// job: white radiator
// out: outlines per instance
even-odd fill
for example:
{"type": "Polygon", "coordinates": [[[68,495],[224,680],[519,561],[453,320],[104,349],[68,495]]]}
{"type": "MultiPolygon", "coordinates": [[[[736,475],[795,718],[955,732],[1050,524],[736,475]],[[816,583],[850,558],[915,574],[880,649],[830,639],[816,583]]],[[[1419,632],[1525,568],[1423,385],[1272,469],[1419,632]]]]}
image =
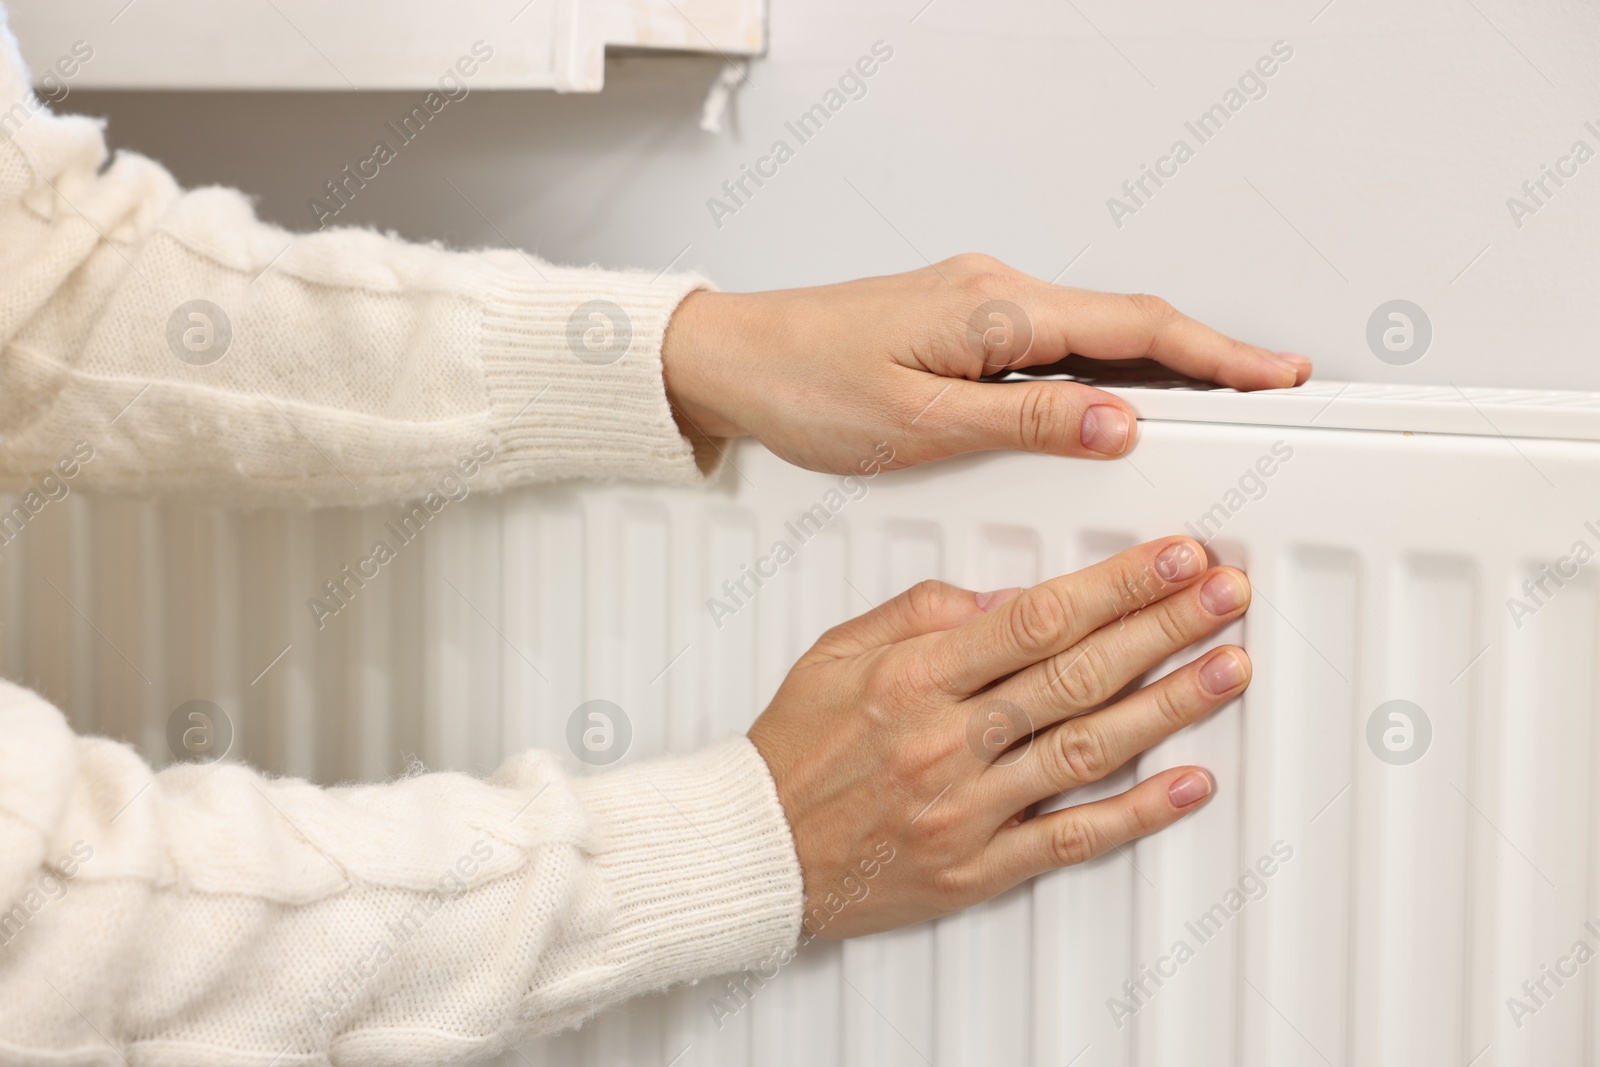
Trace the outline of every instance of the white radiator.
{"type": "Polygon", "coordinates": [[[1185,760],[1209,766],[1221,787],[1204,811],[1155,837],[941,922],[841,945],[816,943],[741,1005],[718,980],[615,1010],[575,1035],[527,1043],[504,1062],[673,1065],[1270,1065],[1573,1064],[1600,1060],[1600,889],[1596,712],[1597,584],[1587,556],[1600,547],[1600,396],[1318,384],[1291,396],[1126,389],[1145,419],[1133,456],[1108,464],[1014,455],[980,456],[870,479],[828,498],[840,480],[791,468],[755,446],[738,448],[721,491],[569,486],[452,503],[408,545],[384,528],[403,511],[236,514],[70,494],[38,510],[0,552],[3,671],[56,699],[80,729],[121,735],[164,763],[171,712],[192,698],[216,703],[235,725],[232,756],[324,781],[392,775],[413,754],[431,767],[485,770],[522,745],[567,750],[569,717],[589,699],[614,701],[632,725],[628,759],[693,747],[751,722],[793,661],[824,628],[928,576],[980,589],[1038,582],[1155,535],[1200,530],[1218,559],[1247,567],[1256,589],[1249,617],[1221,636],[1250,648],[1256,680],[1246,696],[1089,794],[1123,790],[1139,773],[1185,760]],[[319,626],[307,604],[381,537],[398,553],[319,626]],[[797,555],[740,604],[723,590],[783,537],[797,555]],[[820,502],[828,519],[801,545],[786,525],[820,502]]]}

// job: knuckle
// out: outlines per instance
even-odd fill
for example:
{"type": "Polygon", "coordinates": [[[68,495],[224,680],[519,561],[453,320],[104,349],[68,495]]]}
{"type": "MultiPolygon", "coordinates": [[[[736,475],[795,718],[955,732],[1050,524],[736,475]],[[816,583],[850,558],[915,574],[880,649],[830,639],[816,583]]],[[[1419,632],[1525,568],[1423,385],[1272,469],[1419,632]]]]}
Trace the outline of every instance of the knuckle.
{"type": "Polygon", "coordinates": [[[1116,575],[1115,603],[1119,614],[1131,613],[1147,606],[1157,600],[1159,588],[1156,575],[1148,568],[1129,560],[1123,564],[1116,575]]]}
{"type": "Polygon", "coordinates": [[[1087,819],[1074,815],[1059,820],[1048,836],[1049,861],[1055,867],[1066,867],[1080,864],[1096,856],[1101,850],[1100,836],[1087,819]]]}
{"type": "Polygon", "coordinates": [[[916,838],[927,854],[939,859],[941,868],[951,866],[943,860],[955,853],[957,840],[963,827],[961,815],[954,807],[936,801],[931,808],[921,812],[916,824],[916,838]]]}
{"type": "Polygon", "coordinates": [[[890,713],[919,702],[923,696],[925,681],[917,676],[915,662],[906,660],[891,650],[878,658],[868,670],[862,683],[863,695],[869,707],[890,713]]]}
{"type": "Polygon", "coordinates": [[[1128,299],[1137,314],[1144,320],[1148,327],[1148,343],[1144,354],[1145,358],[1152,358],[1157,350],[1163,333],[1170,327],[1179,316],[1177,310],[1165,299],[1154,295],[1141,293],[1128,295],[1128,299]]]}
{"type": "MultiPolygon", "coordinates": [[[[974,872],[967,869],[967,861],[973,850],[971,814],[946,798],[920,813],[911,828],[910,841],[920,865],[929,872],[930,880],[937,884],[943,882],[943,891],[955,898],[970,889],[974,872]]],[[[932,778],[919,781],[910,795],[921,798],[939,792],[931,786],[932,778]]]]}
{"type": "Polygon", "coordinates": [[[954,268],[956,292],[960,294],[965,304],[980,304],[988,301],[1006,299],[1015,300],[1019,294],[1020,288],[1016,274],[999,261],[987,256],[977,256],[969,259],[965,258],[954,268]]]}
{"type": "Polygon", "coordinates": [[[1174,684],[1159,684],[1151,690],[1152,702],[1155,713],[1169,729],[1177,729],[1189,723],[1195,710],[1194,703],[1187,696],[1189,690],[1174,684]]]}
{"type": "Polygon", "coordinates": [[[1271,361],[1272,357],[1269,351],[1259,346],[1248,343],[1232,337],[1225,337],[1228,350],[1234,357],[1257,359],[1264,361],[1271,361]]]}
{"type": "Polygon", "coordinates": [[[1127,299],[1141,316],[1157,327],[1165,325],[1174,320],[1178,314],[1177,309],[1163,297],[1145,293],[1127,294],[1127,299]]]}
{"type": "Polygon", "coordinates": [[[1092,643],[1081,648],[1070,650],[1056,660],[1071,656],[1060,670],[1055,670],[1056,662],[1052,661],[1053,678],[1052,686],[1055,697],[1066,706],[1081,709],[1095,706],[1110,695],[1110,668],[1103,650],[1092,643]]]}
{"type": "Polygon", "coordinates": [[[1122,818],[1127,838],[1132,839],[1143,837],[1161,828],[1163,824],[1152,810],[1143,805],[1132,803],[1123,808],[1122,818]]]}
{"type": "Polygon", "coordinates": [[[1014,608],[1007,617],[1012,642],[1023,654],[1032,655],[1037,651],[1051,646],[1066,629],[1069,621],[1069,609],[1062,597],[1048,587],[1037,587],[1013,601],[1014,608]]]}
{"type": "Polygon", "coordinates": [[[1018,407],[1018,420],[1017,439],[1021,449],[1030,452],[1046,452],[1061,437],[1065,420],[1074,414],[1064,401],[1061,391],[1045,383],[1035,383],[1024,388],[1018,407]]]}
{"type": "Polygon", "coordinates": [[[1196,638],[1189,630],[1186,620],[1180,612],[1172,607],[1170,602],[1149,613],[1156,621],[1166,646],[1175,651],[1193,642],[1196,638]]]}
{"type": "Polygon", "coordinates": [[[966,276],[966,285],[980,297],[991,299],[1012,295],[1016,288],[1015,280],[996,265],[995,268],[980,269],[966,276]]]}
{"type": "Polygon", "coordinates": [[[995,257],[982,252],[968,252],[955,255],[946,261],[948,265],[960,271],[975,275],[991,274],[998,275],[1006,273],[1008,269],[1004,263],[995,257]]]}
{"type": "Polygon", "coordinates": [[[941,864],[929,878],[930,888],[943,907],[953,910],[981,897],[981,885],[976,873],[963,863],[941,864]]]}
{"type": "Polygon", "coordinates": [[[854,643],[859,627],[859,620],[849,620],[829,628],[821,634],[813,644],[803,660],[818,657],[829,657],[847,652],[855,647],[854,643]]]}
{"type": "Polygon", "coordinates": [[[949,848],[961,829],[962,811],[940,795],[951,776],[951,746],[941,738],[916,730],[905,730],[903,722],[898,722],[892,751],[881,762],[883,796],[911,813],[908,837],[916,846],[919,854],[940,855],[949,848]]]}
{"type": "Polygon", "coordinates": [[[950,699],[959,699],[969,694],[961,691],[961,686],[952,679],[947,661],[934,650],[925,650],[907,641],[900,644],[892,651],[897,663],[901,698],[906,705],[926,709],[945,705],[950,699]]]}
{"type": "Polygon", "coordinates": [[[1053,737],[1052,758],[1058,781],[1085,783],[1099,780],[1109,768],[1108,748],[1104,740],[1095,729],[1087,725],[1068,722],[1057,728],[1053,737]]]}
{"type": "Polygon", "coordinates": [[[925,579],[912,586],[906,593],[906,603],[912,614],[919,618],[933,618],[939,616],[953,595],[954,587],[938,579],[925,579]]]}

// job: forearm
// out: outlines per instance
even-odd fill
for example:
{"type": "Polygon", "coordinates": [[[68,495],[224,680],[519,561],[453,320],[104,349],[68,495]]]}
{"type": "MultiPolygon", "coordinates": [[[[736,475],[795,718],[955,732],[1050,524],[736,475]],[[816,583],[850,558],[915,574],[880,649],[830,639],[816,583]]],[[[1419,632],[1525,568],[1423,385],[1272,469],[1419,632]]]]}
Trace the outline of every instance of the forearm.
{"type": "MultiPolygon", "coordinates": [[[[84,485],[239,502],[362,503],[421,495],[488,441],[494,457],[474,479],[475,489],[583,476],[696,482],[713,466],[714,449],[697,456],[674,422],[663,384],[660,353],[667,323],[684,295],[708,284],[696,276],[559,268],[514,251],[454,252],[351,229],[296,235],[258,221],[243,194],[222,188],[184,192],[159,164],[124,152],[110,162],[99,125],[39,108],[0,142],[0,486],[29,487],[83,442],[95,452],[78,476],[84,485]]],[[[0,113],[24,98],[26,79],[10,35],[0,30],[0,113]]]]}
{"type": "Polygon", "coordinates": [[[424,774],[381,785],[322,790],[295,780],[272,780],[238,765],[181,766],[153,775],[131,750],[106,740],[74,738],[57,712],[31,693],[0,682],[0,905],[12,910],[0,918],[0,1063],[35,1063],[70,1054],[105,1054],[108,1042],[128,1059],[199,1064],[269,1063],[277,1055],[360,1064],[430,1064],[496,1052],[505,1040],[565,1028],[625,998],[673,983],[755,965],[794,945],[800,921],[800,876],[786,822],[761,758],[745,740],[592,778],[571,781],[545,753],[525,752],[486,781],[455,774],[424,774]]]}

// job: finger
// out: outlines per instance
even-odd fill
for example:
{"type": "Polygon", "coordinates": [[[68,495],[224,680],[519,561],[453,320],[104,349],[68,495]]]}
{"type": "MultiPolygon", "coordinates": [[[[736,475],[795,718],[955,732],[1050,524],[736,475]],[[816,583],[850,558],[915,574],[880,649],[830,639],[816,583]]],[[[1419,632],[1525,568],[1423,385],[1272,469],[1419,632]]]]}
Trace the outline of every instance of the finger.
{"type": "Polygon", "coordinates": [[[1100,628],[1065,650],[1028,667],[984,695],[989,698],[1005,700],[1027,710],[1036,730],[1096,707],[1110,699],[1141,674],[1242,615],[1249,608],[1250,584],[1241,571],[1219,566],[1202,581],[1125,618],[1121,624],[1100,628]]]}
{"type": "Polygon", "coordinates": [[[989,684],[1064,651],[1104,625],[1158,601],[1198,579],[1207,567],[1204,551],[1192,538],[1170,537],[1136,546],[1086,569],[1036,585],[998,608],[928,642],[931,656],[942,665],[944,677],[964,695],[978,692],[989,684]]]}
{"type": "Polygon", "coordinates": [[[1252,674],[1247,654],[1235,646],[1224,646],[1104,709],[1073,718],[1036,734],[1015,759],[1000,759],[985,772],[982,789],[992,791],[996,816],[1000,819],[1059,793],[1102,779],[1167,736],[1198,721],[1246,690],[1252,674]]]}
{"type": "Polygon", "coordinates": [[[988,846],[985,861],[996,882],[997,891],[1049,871],[1082,863],[1118,846],[1160,830],[1200,807],[1215,788],[1207,772],[1192,765],[1161,772],[1117,796],[1052,812],[1001,829],[988,846]]]}
{"type": "Polygon", "coordinates": [[[919,422],[927,439],[940,443],[950,454],[984,450],[1012,450],[1078,457],[1104,458],[1124,455],[1136,436],[1136,416],[1129,406],[1111,394],[1079,383],[1050,381],[972,382],[955,378],[942,386],[943,395],[927,408],[919,422]]]}
{"type": "Polygon", "coordinates": [[[812,653],[831,658],[839,658],[931,633],[952,629],[1004,604],[1023,591],[1017,588],[976,592],[935,580],[926,580],[869,611],[827,631],[812,649],[812,653]]]}
{"type": "Polygon", "coordinates": [[[1134,294],[1112,294],[1050,286],[1034,328],[1036,340],[1024,362],[1030,364],[1048,363],[1073,353],[1102,360],[1149,358],[1185,375],[1242,390],[1282,388],[1299,384],[1311,377],[1311,360],[1294,353],[1279,353],[1234,339],[1178,311],[1159,297],[1134,294]]]}

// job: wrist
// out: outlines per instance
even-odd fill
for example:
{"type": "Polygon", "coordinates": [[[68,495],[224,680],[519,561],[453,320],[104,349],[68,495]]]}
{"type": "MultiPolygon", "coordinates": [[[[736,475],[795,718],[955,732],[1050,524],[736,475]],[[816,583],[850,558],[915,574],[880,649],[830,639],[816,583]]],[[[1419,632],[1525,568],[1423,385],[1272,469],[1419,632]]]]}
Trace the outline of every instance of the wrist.
{"type": "Polygon", "coordinates": [[[668,324],[661,351],[664,384],[669,403],[683,435],[691,440],[742,436],[748,432],[726,411],[733,386],[730,367],[738,350],[737,323],[743,296],[702,290],[688,294],[679,304],[668,324]]]}

